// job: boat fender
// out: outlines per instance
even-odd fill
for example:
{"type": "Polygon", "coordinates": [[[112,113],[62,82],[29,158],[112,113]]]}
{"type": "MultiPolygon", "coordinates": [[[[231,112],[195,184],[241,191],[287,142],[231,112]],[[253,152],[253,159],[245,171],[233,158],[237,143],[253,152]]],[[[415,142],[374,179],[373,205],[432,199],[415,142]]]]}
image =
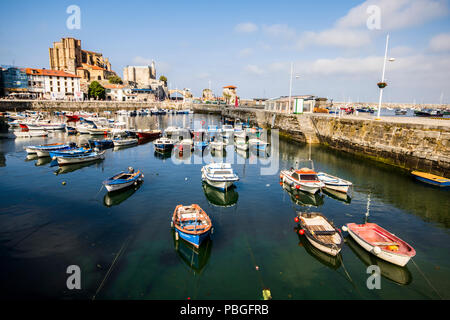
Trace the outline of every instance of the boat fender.
{"type": "Polygon", "coordinates": [[[295,187],[296,189],[300,189],[300,185],[296,185],[295,187]]]}
{"type": "Polygon", "coordinates": [[[377,246],[376,245],[373,249],[373,253],[376,255],[380,254],[381,252],[381,248],[377,246]]]}
{"type": "Polygon", "coordinates": [[[345,232],[349,231],[348,230],[347,226],[343,225],[345,226],[342,226],[342,230],[345,232]]]}
{"type": "Polygon", "coordinates": [[[301,235],[304,235],[304,231],[305,233],[304,229],[301,229],[297,232],[301,235]]]}
{"type": "Polygon", "coordinates": [[[299,217],[295,217],[294,220],[296,223],[299,223],[300,219],[299,221],[299,217]]]}
{"type": "Polygon", "coordinates": [[[179,235],[177,231],[175,234],[175,238],[178,242],[179,238],[179,235]]]}
{"type": "Polygon", "coordinates": [[[211,228],[211,234],[215,233],[214,232],[214,228],[211,228]]]}
{"type": "Polygon", "coordinates": [[[171,221],[171,228],[175,227],[174,226],[173,221],[171,221]]]}

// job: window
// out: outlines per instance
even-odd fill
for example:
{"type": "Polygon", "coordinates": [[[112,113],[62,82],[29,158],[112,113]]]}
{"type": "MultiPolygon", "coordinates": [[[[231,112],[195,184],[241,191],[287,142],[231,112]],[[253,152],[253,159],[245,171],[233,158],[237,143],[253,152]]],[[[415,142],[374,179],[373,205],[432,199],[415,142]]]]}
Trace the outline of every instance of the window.
{"type": "Polygon", "coordinates": [[[98,76],[98,80],[101,80],[101,76],[98,76]]]}
{"type": "Polygon", "coordinates": [[[299,177],[297,173],[293,173],[295,174],[292,174],[292,177],[295,179],[299,180],[299,177]]]}
{"type": "Polygon", "coordinates": [[[58,80],[57,85],[60,86],[60,82],[58,80]]]}
{"type": "Polygon", "coordinates": [[[65,82],[65,86],[67,87],[67,82],[65,82]]]}
{"type": "Polygon", "coordinates": [[[72,88],[72,93],[74,93],[74,88],[72,88]]]}
{"type": "Polygon", "coordinates": [[[50,83],[51,87],[53,84],[53,82],[51,80],[50,83]]]}
{"type": "Polygon", "coordinates": [[[71,84],[73,88],[74,86],[74,82],[72,80],[71,84]]]}
{"type": "Polygon", "coordinates": [[[64,77],[64,80],[67,80],[67,77],[64,77]]]}
{"type": "Polygon", "coordinates": [[[60,92],[60,88],[58,86],[58,92],[60,92]]]}

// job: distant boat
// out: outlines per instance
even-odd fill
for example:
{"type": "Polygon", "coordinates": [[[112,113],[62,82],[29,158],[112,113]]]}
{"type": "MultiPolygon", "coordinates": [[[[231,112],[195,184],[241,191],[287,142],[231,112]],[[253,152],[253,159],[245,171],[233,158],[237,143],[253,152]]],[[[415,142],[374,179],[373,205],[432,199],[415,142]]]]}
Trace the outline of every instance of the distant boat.
{"type": "Polygon", "coordinates": [[[317,212],[298,212],[296,219],[300,225],[301,229],[308,240],[314,247],[332,256],[336,256],[340,252],[344,242],[342,235],[339,229],[334,226],[325,216],[317,212]]]}
{"type": "Polygon", "coordinates": [[[179,237],[198,248],[204,240],[209,237],[212,229],[212,223],[210,218],[200,206],[196,204],[193,204],[189,206],[178,205],[175,209],[172,218],[172,227],[175,228],[176,235],[176,239],[179,237]]]}
{"type": "Polygon", "coordinates": [[[141,139],[150,139],[157,138],[161,137],[162,133],[162,131],[160,130],[138,130],[140,131],[136,131],[136,133],[140,140],[141,139]]]}
{"type": "Polygon", "coordinates": [[[405,109],[396,109],[395,111],[395,115],[405,115],[407,114],[407,110],[405,109]]]}
{"type": "Polygon", "coordinates": [[[363,107],[361,108],[357,108],[356,111],[366,113],[374,113],[375,110],[371,108],[367,107],[363,107]]]}
{"type": "Polygon", "coordinates": [[[123,189],[132,185],[135,185],[143,181],[144,176],[139,170],[135,172],[133,168],[129,167],[127,172],[123,171],[111,177],[103,182],[103,184],[109,193],[110,192],[117,191],[123,189]]]}
{"type": "Polygon", "coordinates": [[[262,151],[266,151],[269,144],[269,143],[266,142],[261,140],[262,139],[253,138],[255,139],[249,139],[248,143],[250,147],[252,147],[256,149],[257,150],[262,151]]]}
{"type": "Polygon", "coordinates": [[[345,193],[347,193],[350,186],[351,188],[352,184],[350,181],[349,181],[333,176],[323,172],[319,172],[317,175],[320,181],[324,183],[326,188],[334,190],[345,193]]]}
{"type": "Polygon", "coordinates": [[[174,141],[171,139],[163,137],[163,138],[158,139],[153,142],[156,151],[163,152],[169,152],[173,149],[174,145],[174,141]]]}
{"type": "Polygon", "coordinates": [[[440,187],[450,187],[450,179],[428,173],[417,171],[412,171],[411,174],[418,180],[425,183],[440,187]]]}
{"type": "Polygon", "coordinates": [[[416,116],[427,117],[441,117],[444,115],[440,110],[426,109],[422,109],[420,110],[415,110],[414,113],[416,116]]]}
{"type": "Polygon", "coordinates": [[[302,191],[308,192],[313,194],[321,190],[326,185],[320,181],[318,177],[316,172],[311,169],[307,168],[301,168],[299,171],[292,168],[289,170],[284,170],[280,172],[280,179],[285,183],[289,184],[290,186],[302,191]]]}
{"type": "Polygon", "coordinates": [[[404,266],[408,263],[410,259],[416,255],[416,251],[407,243],[388,231],[373,223],[360,224],[350,223],[342,230],[348,231],[350,236],[361,246],[367,251],[373,254],[379,258],[400,266],[404,266]]]}
{"type": "Polygon", "coordinates": [[[112,148],[114,147],[114,143],[113,140],[109,139],[104,139],[102,140],[88,140],[90,146],[101,149],[112,148]]]}
{"type": "Polygon", "coordinates": [[[235,174],[231,166],[231,164],[227,163],[212,163],[205,166],[201,168],[202,176],[202,180],[214,187],[222,190],[226,190],[234,184],[234,182],[239,181],[239,177],[235,174]]]}
{"type": "Polygon", "coordinates": [[[69,149],[60,151],[51,151],[50,150],[49,155],[52,159],[58,156],[62,156],[62,157],[66,156],[81,155],[87,154],[93,152],[93,150],[89,148],[71,148],[73,149],[69,149]]]}
{"type": "Polygon", "coordinates": [[[235,145],[237,149],[242,150],[248,150],[249,148],[249,143],[246,142],[245,139],[238,139],[235,141],[235,145]]]}

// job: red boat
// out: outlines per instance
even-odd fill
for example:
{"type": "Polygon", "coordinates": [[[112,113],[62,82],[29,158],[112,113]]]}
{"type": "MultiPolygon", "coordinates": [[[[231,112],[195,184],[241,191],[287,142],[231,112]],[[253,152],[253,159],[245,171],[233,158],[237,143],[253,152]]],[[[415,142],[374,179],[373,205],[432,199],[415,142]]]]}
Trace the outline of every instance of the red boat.
{"type": "Polygon", "coordinates": [[[376,224],[372,223],[360,224],[350,223],[346,226],[348,230],[343,229],[344,231],[348,231],[350,236],[360,245],[366,250],[379,258],[400,266],[403,266],[407,264],[411,258],[415,256],[416,252],[410,245],[396,236],[376,224]]]}
{"type": "Polygon", "coordinates": [[[67,122],[76,122],[80,120],[79,116],[77,115],[66,115],[67,119],[67,122]]]}
{"type": "Polygon", "coordinates": [[[140,130],[135,132],[138,135],[139,139],[153,139],[161,137],[162,133],[162,131],[160,130],[150,130],[146,131],[140,130]]]}

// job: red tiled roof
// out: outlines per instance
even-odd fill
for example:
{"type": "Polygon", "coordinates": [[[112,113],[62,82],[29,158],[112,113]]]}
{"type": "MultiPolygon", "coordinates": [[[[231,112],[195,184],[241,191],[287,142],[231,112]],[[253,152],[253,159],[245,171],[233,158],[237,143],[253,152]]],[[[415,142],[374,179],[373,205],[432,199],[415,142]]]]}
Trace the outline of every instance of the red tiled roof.
{"type": "Polygon", "coordinates": [[[120,89],[125,87],[125,85],[113,84],[107,84],[109,85],[104,85],[104,88],[111,89],[120,89]]]}
{"type": "Polygon", "coordinates": [[[37,75],[50,76],[69,77],[76,78],[80,78],[82,77],[72,74],[68,73],[64,71],[58,70],[38,69],[30,68],[26,68],[25,70],[27,75],[37,75]]]}
{"type": "Polygon", "coordinates": [[[85,64],[82,65],[85,66],[94,70],[102,70],[107,71],[106,69],[93,65],[85,64]]]}
{"type": "Polygon", "coordinates": [[[229,85],[231,86],[226,86],[222,88],[227,88],[234,89],[238,87],[235,86],[229,85]]]}

